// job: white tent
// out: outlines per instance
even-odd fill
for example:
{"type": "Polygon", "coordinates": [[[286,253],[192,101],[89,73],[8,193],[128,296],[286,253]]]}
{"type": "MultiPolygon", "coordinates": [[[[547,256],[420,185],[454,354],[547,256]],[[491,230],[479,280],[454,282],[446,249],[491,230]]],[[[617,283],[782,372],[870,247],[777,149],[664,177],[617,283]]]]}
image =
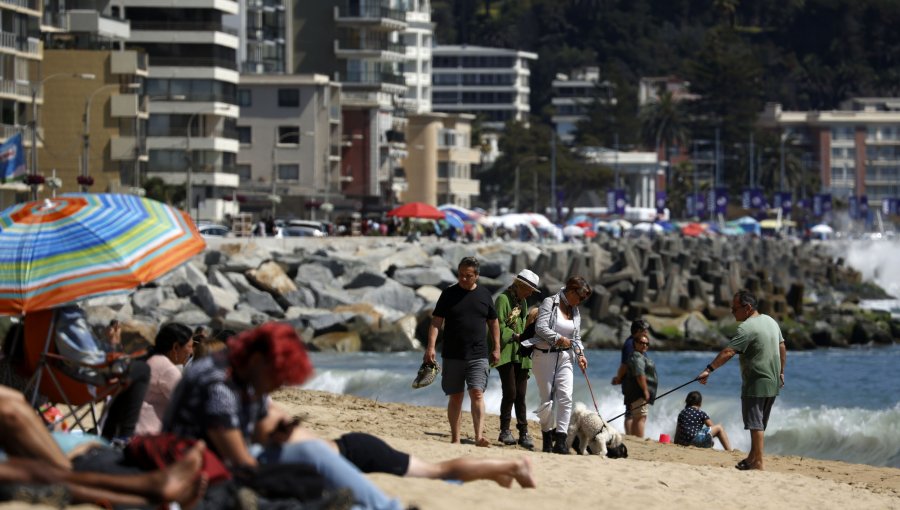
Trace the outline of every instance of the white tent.
{"type": "Polygon", "coordinates": [[[816,234],[822,234],[829,235],[834,233],[833,228],[828,225],[824,224],[814,225],[809,231],[816,234]]]}

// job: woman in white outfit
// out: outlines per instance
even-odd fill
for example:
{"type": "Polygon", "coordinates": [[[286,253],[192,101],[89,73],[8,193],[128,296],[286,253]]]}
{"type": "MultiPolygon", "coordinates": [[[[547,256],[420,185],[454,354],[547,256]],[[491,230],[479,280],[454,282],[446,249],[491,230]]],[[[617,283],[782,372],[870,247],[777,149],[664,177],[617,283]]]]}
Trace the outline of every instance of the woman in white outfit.
{"type": "Polygon", "coordinates": [[[543,451],[564,454],[569,454],[566,446],[567,432],[572,410],[572,399],[575,359],[583,370],[587,368],[587,360],[584,354],[580,334],[580,314],[577,306],[588,299],[592,291],[585,279],[579,276],[570,276],[566,282],[565,287],[556,294],[544,299],[540,305],[535,330],[533,361],[533,371],[540,395],[540,403],[548,402],[552,390],[556,410],[555,429],[552,413],[547,413],[541,421],[543,444],[543,451]]]}

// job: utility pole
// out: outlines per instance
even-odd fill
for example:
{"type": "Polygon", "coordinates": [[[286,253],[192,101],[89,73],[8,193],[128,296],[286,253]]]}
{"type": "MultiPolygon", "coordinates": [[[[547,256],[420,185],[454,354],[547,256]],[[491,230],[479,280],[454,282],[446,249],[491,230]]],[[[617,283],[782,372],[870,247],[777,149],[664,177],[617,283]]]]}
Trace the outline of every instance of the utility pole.
{"type": "Polygon", "coordinates": [[[557,164],[556,155],[556,130],[552,131],[551,146],[551,212],[554,222],[559,221],[557,198],[556,181],[557,164]]]}

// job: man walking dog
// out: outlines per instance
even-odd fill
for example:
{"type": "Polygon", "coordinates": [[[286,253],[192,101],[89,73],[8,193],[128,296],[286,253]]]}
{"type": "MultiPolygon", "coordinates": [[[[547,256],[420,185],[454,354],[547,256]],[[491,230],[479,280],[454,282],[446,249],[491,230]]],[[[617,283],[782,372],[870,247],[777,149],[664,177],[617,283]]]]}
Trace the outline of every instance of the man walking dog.
{"type": "Polygon", "coordinates": [[[727,362],[736,354],[740,354],[740,364],[742,380],[741,400],[744,426],[751,434],[751,449],[748,457],[737,464],[736,468],[742,470],[763,470],[764,436],[771,410],[780,388],[784,386],[784,369],[786,361],[786,350],[779,324],[770,316],[758,313],[756,297],[747,290],[740,290],[734,295],[731,310],[736,320],[741,323],[736,334],[714,359],[697,377],[703,385],[713,371],[727,362]]]}

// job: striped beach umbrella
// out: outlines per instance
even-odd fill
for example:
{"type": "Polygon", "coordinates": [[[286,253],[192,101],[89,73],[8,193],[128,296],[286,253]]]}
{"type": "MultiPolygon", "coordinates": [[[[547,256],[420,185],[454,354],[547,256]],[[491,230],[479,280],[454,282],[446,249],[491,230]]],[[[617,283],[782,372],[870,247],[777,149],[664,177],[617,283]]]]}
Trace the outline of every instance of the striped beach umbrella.
{"type": "Polygon", "coordinates": [[[79,299],[131,290],[164,274],[203,250],[206,246],[190,217],[184,212],[153,200],[131,195],[105,194],[67,194],[57,198],[19,204],[0,212],[0,314],[21,314],[50,308],[79,299]]]}

